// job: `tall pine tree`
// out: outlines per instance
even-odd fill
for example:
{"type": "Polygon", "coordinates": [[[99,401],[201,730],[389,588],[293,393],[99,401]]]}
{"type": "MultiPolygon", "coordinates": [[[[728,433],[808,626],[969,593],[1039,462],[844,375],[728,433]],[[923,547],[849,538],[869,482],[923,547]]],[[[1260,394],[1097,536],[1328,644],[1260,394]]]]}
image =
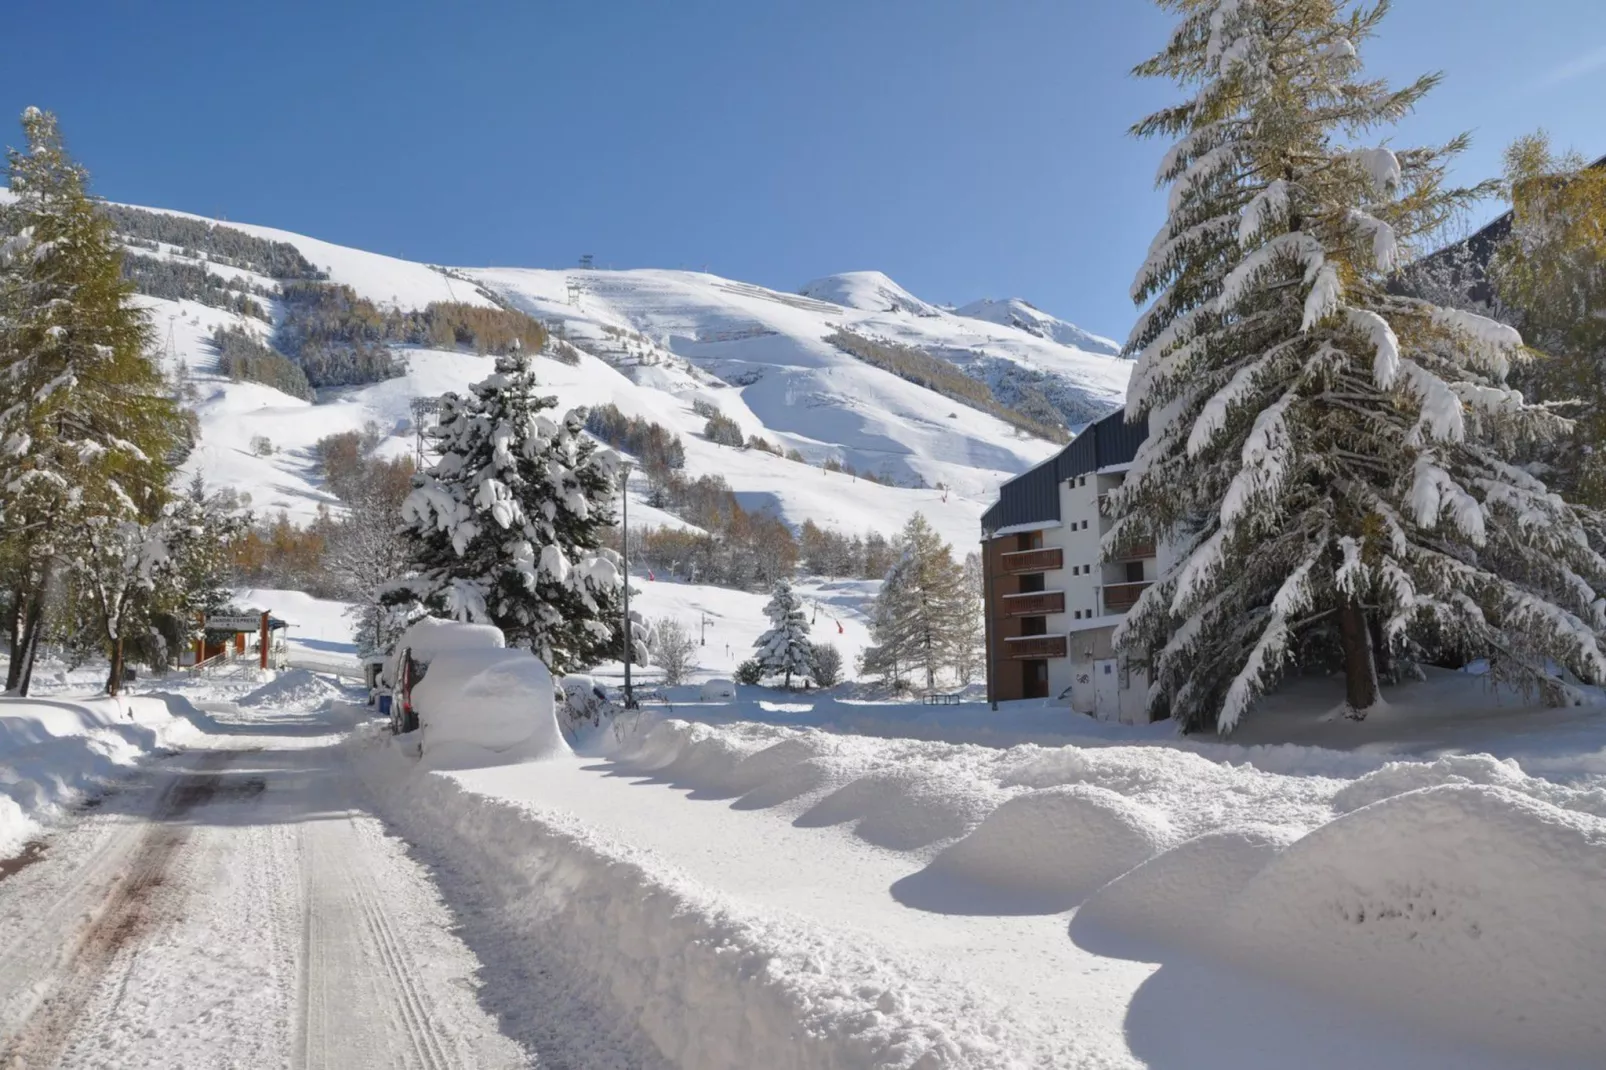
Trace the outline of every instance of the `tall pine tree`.
{"type": "Polygon", "coordinates": [[[601,544],[605,528],[613,524],[618,458],[583,434],[584,409],[554,420],[555,397],[540,395],[528,353],[519,350],[497,359],[495,373],[472,387],[469,396],[444,395],[436,440],[440,460],[416,477],[403,507],[403,521],[411,541],[413,577],[393,584],[387,600],[414,599],[434,614],[499,626],[510,644],[528,647],[556,673],[567,673],[599,661],[619,642],[623,572],[618,555],[601,544]]]}
{"type": "Polygon", "coordinates": [[[1384,281],[1402,251],[1430,236],[1476,192],[1444,188],[1446,162],[1463,145],[1392,151],[1367,139],[1408,112],[1438,80],[1430,75],[1399,91],[1363,77],[1358,51],[1387,11],[1334,0],[1158,0],[1182,19],[1165,50],[1136,70],[1190,87],[1189,98],[1138,123],[1137,135],[1175,138],[1158,175],[1170,188],[1170,214],[1133,286],[1134,300],[1152,299],[1126,347],[1137,360],[1127,404],[1128,419],[1147,419],[1150,433],[1114,503],[1117,521],[1107,546],[1157,537],[1176,548],[1177,561],[1139,600],[1116,637],[1129,654],[1150,660],[1152,704],[1187,728],[1230,730],[1294,660],[1330,650],[1344,671],[1350,712],[1360,717],[1379,700],[1379,680],[1395,658],[1488,657],[1493,674],[1563,699],[1566,688],[1545,670],[1550,659],[1591,681],[1606,676],[1597,630],[1606,624],[1606,563],[1591,549],[1576,512],[1512,459],[1520,445],[1567,432],[1567,421],[1528,402],[1504,380],[1521,353],[1517,332],[1483,318],[1388,294],[1384,281]]]}
{"type": "Polygon", "coordinates": [[[167,496],[168,458],[182,433],[182,422],[161,373],[148,354],[149,329],[143,312],[131,303],[132,287],[121,278],[121,251],[97,202],[89,195],[86,172],[67,153],[53,115],[31,107],[21,116],[27,148],[9,152],[9,184],[16,201],[7,208],[0,234],[0,451],[6,476],[0,483],[0,565],[12,608],[7,613],[13,648],[7,689],[27,693],[34,658],[56,590],[75,571],[79,580],[92,579],[111,557],[93,549],[97,538],[109,531],[157,521],[167,496]]]}

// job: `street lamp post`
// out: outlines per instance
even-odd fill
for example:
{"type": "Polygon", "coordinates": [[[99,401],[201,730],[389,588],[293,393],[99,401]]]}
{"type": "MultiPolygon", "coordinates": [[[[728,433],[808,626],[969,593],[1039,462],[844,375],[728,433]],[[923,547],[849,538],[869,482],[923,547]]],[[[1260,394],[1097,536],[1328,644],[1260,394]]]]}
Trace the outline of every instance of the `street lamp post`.
{"type": "Polygon", "coordinates": [[[993,589],[992,568],[989,557],[990,547],[995,534],[991,528],[983,528],[982,560],[984,591],[984,634],[985,668],[987,699],[992,711],[996,713],[998,706],[995,682],[996,665],[994,658],[993,589]]]}
{"type": "Polygon", "coordinates": [[[621,466],[620,484],[622,509],[621,524],[621,539],[624,577],[623,622],[624,652],[624,685],[625,707],[633,710],[636,706],[633,694],[631,669],[634,639],[630,608],[630,590],[628,544],[628,485],[632,464],[626,460],[621,466]]]}

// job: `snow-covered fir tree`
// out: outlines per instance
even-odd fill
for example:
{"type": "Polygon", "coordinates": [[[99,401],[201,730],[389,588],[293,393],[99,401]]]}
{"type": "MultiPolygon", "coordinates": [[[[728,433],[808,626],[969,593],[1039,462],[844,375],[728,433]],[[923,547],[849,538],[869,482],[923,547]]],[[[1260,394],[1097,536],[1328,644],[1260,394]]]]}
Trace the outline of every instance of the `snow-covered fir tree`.
{"type": "Polygon", "coordinates": [[[413,598],[430,612],[462,620],[495,623],[511,644],[528,647],[557,674],[591,665],[619,642],[623,572],[618,555],[602,545],[604,530],[613,523],[618,457],[583,434],[584,409],[555,417],[556,398],[541,395],[528,353],[517,351],[497,359],[495,372],[464,395],[446,394],[442,399],[435,442],[440,459],[414,478],[414,488],[403,505],[403,519],[412,543],[412,576],[391,586],[388,599],[413,598]]]}
{"type": "Polygon", "coordinates": [[[1377,143],[1377,132],[1406,114],[1437,80],[1428,76],[1399,91],[1363,77],[1358,51],[1386,10],[1328,0],[1159,0],[1182,18],[1167,47],[1137,73],[1174,79],[1192,95],[1138,123],[1137,134],[1175,138],[1158,175],[1170,188],[1170,213],[1133,285],[1134,300],[1153,299],[1127,342],[1136,359],[1126,414],[1149,422],[1149,435],[1113,505],[1117,519],[1106,546],[1158,537],[1176,548],[1176,563],[1140,598],[1116,636],[1127,653],[1150,662],[1152,706],[1184,727],[1229,730],[1293,662],[1337,661],[1344,668],[1349,709],[1358,717],[1376,703],[1394,659],[1488,657],[1493,676],[1566,697],[1547,660],[1593,682],[1606,676],[1597,630],[1606,624],[1606,562],[1592,550],[1576,511],[1514,461],[1525,444],[1567,432],[1568,422],[1526,400],[1504,380],[1522,353],[1517,332],[1487,319],[1388,293],[1384,281],[1402,253],[1430,237],[1474,192],[1443,187],[1446,162],[1462,145],[1394,151],[1377,143]]]}
{"type": "Polygon", "coordinates": [[[934,688],[937,676],[961,660],[960,646],[970,640],[973,629],[967,629],[967,615],[975,608],[966,597],[965,573],[953,560],[952,551],[920,513],[914,514],[899,535],[900,556],[887,575],[878,594],[872,617],[872,646],[861,656],[861,672],[897,682],[905,670],[923,673],[927,689],[934,688]]]}
{"type": "Polygon", "coordinates": [[[4,460],[0,494],[0,581],[11,650],[7,688],[25,694],[48,612],[71,573],[92,580],[100,567],[122,570],[126,556],[97,548],[89,534],[148,526],[158,521],[166,495],[170,456],[183,427],[163,376],[148,354],[149,328],[144,313],[131,302],[132,287],[121,278],[121,251],[97,202],[89,195],[85,170],[68,155],[53,115],[31,107],[21,116],[27,147],[9,154],[9,186],[16,199],[0,216],[0,455],[4,460]]]}
{"type": "Polygon", "coordinates": [[[790,688],[793,674],[807,678],[811,673],[811,645],[808,638],[810,623],[802,600],[787,579],[777,581],[771,598],[764,610],[772,626],[754,642],[754,646],[758,652],[755,658],[764,676],[783,676],[786,688],[790,688]]]}

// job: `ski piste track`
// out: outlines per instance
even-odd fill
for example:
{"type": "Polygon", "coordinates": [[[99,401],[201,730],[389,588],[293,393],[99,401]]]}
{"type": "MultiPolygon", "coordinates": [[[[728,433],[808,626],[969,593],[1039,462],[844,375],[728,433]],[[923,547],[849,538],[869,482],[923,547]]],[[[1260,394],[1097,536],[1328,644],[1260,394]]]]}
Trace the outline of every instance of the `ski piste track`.
{"type": "Polygon", "coordinates": [[[422,870],[361,806],[331,727],[309,718],[250,719],[233,709],[217,711],[217,733],[203,736],[201,746],[152,763],[116,791],[91,805],[0,880],[0,1068],[212,1066],[291,1067],[517,1067],[537,1065],[475,1002],[477,960],[451,934],[451,920],[422,870]]]}

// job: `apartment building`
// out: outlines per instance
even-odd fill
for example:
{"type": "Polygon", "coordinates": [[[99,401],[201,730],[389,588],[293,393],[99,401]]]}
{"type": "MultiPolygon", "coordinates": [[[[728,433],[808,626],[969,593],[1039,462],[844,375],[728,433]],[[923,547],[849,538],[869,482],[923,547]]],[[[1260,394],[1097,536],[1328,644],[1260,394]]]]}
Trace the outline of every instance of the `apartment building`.
{"type": "Polygon", "coordinates": [[[1111,640],[1117,624],[1159,573],[1155,546],[1135,546],[1115,560],[1102,560],[1101,541],[1111,524],[1105,506],[1108,493],[1123,483],[1137,449],[1146,436],[1146,423],[1127,424],[1119,411],[1086,428],[1056,456],[1003,485],[999,499],[983,515],[989,694],[998,701],[1042,697],[1103,720],[1144,721],[1147,682],[1141,670],[1116,653],[1111,640]]]}

